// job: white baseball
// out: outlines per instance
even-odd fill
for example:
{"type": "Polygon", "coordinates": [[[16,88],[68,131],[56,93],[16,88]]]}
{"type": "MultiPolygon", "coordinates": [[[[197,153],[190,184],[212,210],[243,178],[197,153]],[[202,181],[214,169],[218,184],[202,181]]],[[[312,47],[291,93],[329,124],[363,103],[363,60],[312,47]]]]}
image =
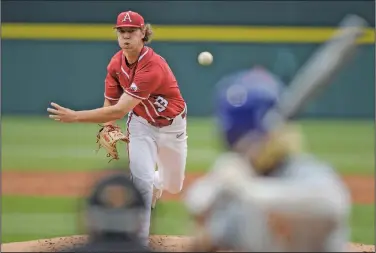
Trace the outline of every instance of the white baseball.
{"type": "Polygon", "coordinates": [[[213,56],[210,52],[204,51],[206,52],[201,52],[198,57],[198,62],[202,65],[206,65],[204,66],[210,65],[213,61],[213,56]]]}

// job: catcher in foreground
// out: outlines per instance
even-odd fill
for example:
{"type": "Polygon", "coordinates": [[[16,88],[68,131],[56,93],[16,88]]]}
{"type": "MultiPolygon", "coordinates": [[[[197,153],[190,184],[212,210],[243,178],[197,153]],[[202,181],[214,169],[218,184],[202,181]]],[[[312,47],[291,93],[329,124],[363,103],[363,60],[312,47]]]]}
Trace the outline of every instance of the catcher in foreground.
{"type": "Polygon", "coordinates": [[[128,143],[129,143],[129,138],[125,135],[122,132],[120,127],[116,125],[105,125],[100,127],[100,129],[97,135],[97,140],[98,146],[97,153],[102,146],[108,153],[107,152],[107,157],[111,157],[112,158],[108,161],[110,162],[114,159],[118,161],[119,157],[116,145],[118,141],[122,141],[128,143]]]}
{"type": "Polygon", "coordinates": [[[208,174],[200,179],[187,190],[185,197],[185,204],[190,212],[197,221],[199,229],[194,251],[230,250],[260,252],[333,252],[345,251],[349,233],[348,221],[351,204],[349,192],[331,166],[309,154],[303,154],[300,132],[291,126],[286,126],[271,133],[261,125],[261,119],[278,100],[282,84],[278,79],[266,70],[254,69],[224,78],[219,84],[217,111],[218,122],[229,150],[228,152],[219,157],[208,174]]]}

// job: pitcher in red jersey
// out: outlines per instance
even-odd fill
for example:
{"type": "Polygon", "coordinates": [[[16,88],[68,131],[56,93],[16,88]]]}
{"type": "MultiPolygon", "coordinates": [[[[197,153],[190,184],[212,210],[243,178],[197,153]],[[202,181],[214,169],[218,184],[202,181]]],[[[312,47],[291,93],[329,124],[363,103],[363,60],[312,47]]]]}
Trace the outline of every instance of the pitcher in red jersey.
{"type": "Polygon", "coordinates": [[[155,205],[157,199],[161,197],[163,189],[174,194],[181,192],[183,185],[187,152],[186,114],[187,108],[174,75],[166,61],[151,48],[145,45],[151,40],[152,31],[150,25],[144,23],[144,18],[138,13],[131,11],[119,13],[115,28],[117,32],[118,43],[121,49],[112,58],[107,67],[107,75],[105,80],[104,107],[91,110],[75,111],[61,106],[55,103],[51,103],[52,107],[46,110],[51,113],[49,117],[60,122],[80,122],[114,124],[116,120],[122,119],[128,113],[127,130],[129,139],[128,152],[132,177],[133,182],[141,191],[149,208],[145,218],[145,222],[140,235],[148,243],[150,220],[150,211],[155,205]],[[154,170],[157,164],[158,170],[154,170]]]}

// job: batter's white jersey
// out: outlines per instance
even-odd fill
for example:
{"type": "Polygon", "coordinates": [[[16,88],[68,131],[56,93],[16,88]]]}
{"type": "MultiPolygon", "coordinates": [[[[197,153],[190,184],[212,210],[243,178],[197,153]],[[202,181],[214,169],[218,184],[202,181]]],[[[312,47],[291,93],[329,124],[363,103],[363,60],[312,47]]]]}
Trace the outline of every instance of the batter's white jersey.
{"type": "Polygon", "coordinates": [[[289,252],[296,251],[305,252],[309,251],[322,252],[345,251],[349,236],[348,218],[351,205],[350,195],[346,187],[333,169],[328,165],[309,155],[302,155],[291,158],[267,176],[257,177],[244,174],[246,164],[237,154],[225,154],[216,165],[223,168],[213,168],[217,173],[213,173],[197,185],[197,189],[192,188],[187,197],[186,202],[193,212],[200,211],[206,198],[211,205],[212,212],[205,225],[215,244],[220,247],[234,250],[264,252],[268,251],[289,252]],[[201,201],[201,206],[194,204],[199,188],[201,192],[206,188],[207,195],[201,193],[201,198],[196,204],[201,201]],[[222,166],[227,166],[229,171],[242,167],[238,172],[243,171],[232,178],[231,174],[222,166]],[[225,184],[226,180],[232,181],[231,186],[225,184]],[[221,178],[220,173],[227,176],[221,178]],[[208,192],[209,188],[216,189],[208,192]],[[221,180],[220,184],[214,183],[221,180]]]}

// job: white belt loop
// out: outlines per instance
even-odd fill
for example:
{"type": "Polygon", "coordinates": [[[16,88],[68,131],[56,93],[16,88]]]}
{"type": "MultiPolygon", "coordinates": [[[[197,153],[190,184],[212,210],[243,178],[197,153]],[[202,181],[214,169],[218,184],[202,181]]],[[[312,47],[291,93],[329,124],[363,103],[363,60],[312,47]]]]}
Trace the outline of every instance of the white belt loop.
{"type": "MultiPolygon", "coordinates": [[[[177,117],[180,116],[185,113],[187,114],[187,107],[186,103],[183,104],[185,104],[184,108],[180,114],[178,115],[177,116],[177,117]]],[[[175,118],[176,118],[176,117],[175,116],[175,118]]]]}
{"type": "Polygon", "coordinates": [[[183,120],[182,114],[183,116],[184,112],[186,114],[185,119],[187,116],[187,106],[185,102],[185,106],[181,113],[179,113],[175,118],[174,116],[172,124],[174,124],[176,119],[179,117],[183,120]]]}

